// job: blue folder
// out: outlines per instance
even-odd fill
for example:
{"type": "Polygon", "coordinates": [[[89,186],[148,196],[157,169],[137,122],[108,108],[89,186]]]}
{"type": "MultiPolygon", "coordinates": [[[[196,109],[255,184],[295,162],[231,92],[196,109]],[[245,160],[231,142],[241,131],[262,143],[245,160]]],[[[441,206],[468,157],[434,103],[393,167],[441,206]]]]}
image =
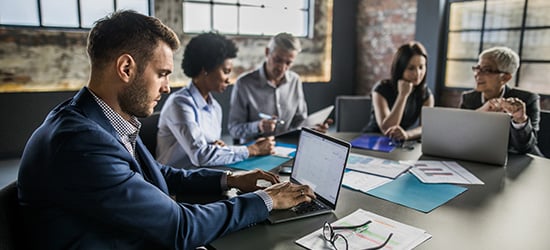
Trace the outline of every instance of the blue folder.
{"type": "Polygon", "coordinates": [[[376,197],[390,201],[422,212],[427,213],[440,206],[467,190],[467,188],[451,184],[427,184],[420,181],[413,175],[409,173],[406,173],[394,180],[376,188],[369,190],[367,193],[376,197]]]}
{"type": "Polygon", "coordinates": [[[385,152],[390,152],[396,147],[392,145],[392,141],[389,137],[377,135],[372,135],[364,134],[350,141],[351,145],[356,148],[360,148],[369,150],[373,150],[385,152]]]}

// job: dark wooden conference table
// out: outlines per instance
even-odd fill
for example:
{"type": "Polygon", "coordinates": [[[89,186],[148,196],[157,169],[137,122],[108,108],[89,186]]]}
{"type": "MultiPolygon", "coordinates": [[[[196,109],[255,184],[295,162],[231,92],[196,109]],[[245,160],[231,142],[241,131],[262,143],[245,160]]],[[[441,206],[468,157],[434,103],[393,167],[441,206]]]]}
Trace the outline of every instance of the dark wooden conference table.
{"type": "MultiPolygon", "coordinates": [[[[322,227],[324,221],[332,222],[347,215],[360,208],[403,223],[426,230],[433,237],[420,245],[415,249],[550,249],[550,159],[531,155],[509,155],[507,165],[503,167],[472,162],[426,156],[422,155],[421,144],[417,143],[412,150],[399,148],[387,153],[352,148],[352,152],[377,157],[395,160],[449,160],[457,162],[483,181],[485,185],[464,185],[469,189],[448,202],[428,213],[424,213],[356,191],[342,187],[335,213],[273,225],[263,223],[228,235],[213,242],[211,246],[218,249],[304,249],[294,243],[294,241],[322,227]]],[[[359,135],[358,133],[330,133],[334,137],[349,141],[359,135]]]]}

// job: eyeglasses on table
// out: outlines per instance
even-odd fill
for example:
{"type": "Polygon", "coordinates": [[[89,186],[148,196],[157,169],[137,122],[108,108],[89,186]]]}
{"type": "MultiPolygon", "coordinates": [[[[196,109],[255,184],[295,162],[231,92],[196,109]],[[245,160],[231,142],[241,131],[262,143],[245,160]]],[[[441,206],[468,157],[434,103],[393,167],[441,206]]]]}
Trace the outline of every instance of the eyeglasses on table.
{"type": "MultiPolygon", "coordinates": [[[[330,242],[333,247],[337,250],[348,250],[349,245],[347,239],[343,235],[339,233],[335,233],[335,230],[350,229],[355,229],[363,227],[373,222],[370,220],[360,225],[344,226],[333,226],[329,223],[325,221],[323,228],[323,236],[324,240],[330,242]]],[[[380,249],[387,245],[387,244],[392,237],[394,233],[390,233],[384,242],[377,246],[366,248],[362,250],[373,250],[380,249]]]]}

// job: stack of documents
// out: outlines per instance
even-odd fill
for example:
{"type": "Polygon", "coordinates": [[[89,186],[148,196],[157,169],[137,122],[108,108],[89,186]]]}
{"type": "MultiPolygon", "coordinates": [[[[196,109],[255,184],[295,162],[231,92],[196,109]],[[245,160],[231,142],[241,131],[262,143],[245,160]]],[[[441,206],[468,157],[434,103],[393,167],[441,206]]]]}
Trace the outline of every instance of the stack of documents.
{"type": "Polygon", "coordinates": [[[484,183],[457,163],[450,161],[412,161],[406,162],[389,160],[356,154],[351,153],[349,157],[347,166],[348,170],[353,170],[345,173],[342,185],[350,189],[359,191],[373,196],[427,213],[440,206],[468,189],[464,187],[458,186],[451,184],[484,184],[484,183]]]}
{"type": "MultiPolygon", "coordinates": [[[[391,232],[393,235],[385,247],[388,249],[413,249],[433,236],[424,230],[398,222],[394,220],[366,211],[360,208],[351,214],[335,222],[330,224],[334,226],[348,226],[361,224],[367,221],[373,221],[365,226],[352,229],[335,230],[335,232],[344,236],[348,243],[348,249],[364,249],[377,246],[384,242],[391,232]]],[[[297,240],[295,243],[303,247],[310,249],[333,249],[331,243],[325,240],[323,236],[323,225],[319,225],[320,229],[297,240]]]]}
{"type": "Polygon", "coordinates": [[[405,162],[396,161],[373,157],[362,155],[360,154],[350,153],[347,164],[347,168],[351,170],[362,172],[383,177],[386,177],[394,179],[412,167],[412,164],[405,162]]]}
{"type": "Polygon", "coordinates": [[[347,169],[352,171],[347,171],[344,176],[343,185],[351,189],[357,190],[365,193],[372,189],[387,183],[394,179],[408,170],[412,165],[411,163],[407,163],[362,155],[354,153],[350,153],[347,164],[347,169]]]}

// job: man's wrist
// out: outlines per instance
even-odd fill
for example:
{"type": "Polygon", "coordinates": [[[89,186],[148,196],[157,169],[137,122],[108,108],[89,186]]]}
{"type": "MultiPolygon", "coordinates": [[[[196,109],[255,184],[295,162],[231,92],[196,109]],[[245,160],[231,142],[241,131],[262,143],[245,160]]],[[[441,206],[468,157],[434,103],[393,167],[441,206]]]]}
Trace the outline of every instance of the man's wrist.
{"type": "Polygon", "coordinates": [[[513,118],[512,121],[517,124],[523,124],[527,122],[528,121],[528,117],[525,115],[522,117],[521,117],[518,119],[513,118]]]}
{"type": "Polygon", "coordinates": [[[522,122],[516,122],[513,118],[512,120],[512,124],[513,128],[518,129],[522,129],[527,123],[529,119],[528,118],[526,119],[522,122]]]}
{"type": "Polygon", "coordinates": [[[229,170],[226,170],[222,176],[221,181],[221,188],[224,190],[228,190],[233,187],[229,180],[233,174],[233,172],[229,170]]]}
{"type": "Polygon", "coordinates": [[[270,211],[273,209],[273,200],[269,194],[263,190],[258,190],[254,192],[256,194],[263,200],[265,205],[269,212],[270,211]]]}

